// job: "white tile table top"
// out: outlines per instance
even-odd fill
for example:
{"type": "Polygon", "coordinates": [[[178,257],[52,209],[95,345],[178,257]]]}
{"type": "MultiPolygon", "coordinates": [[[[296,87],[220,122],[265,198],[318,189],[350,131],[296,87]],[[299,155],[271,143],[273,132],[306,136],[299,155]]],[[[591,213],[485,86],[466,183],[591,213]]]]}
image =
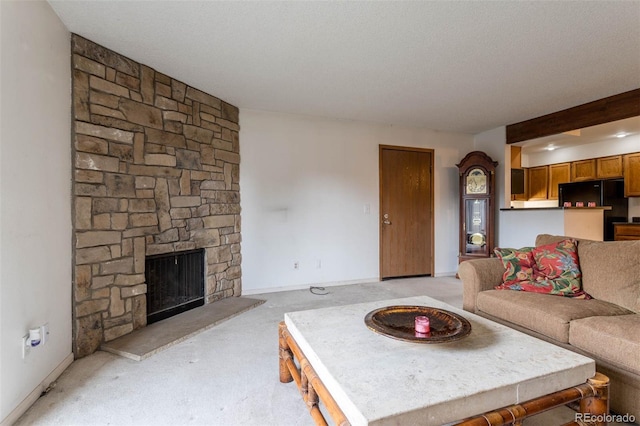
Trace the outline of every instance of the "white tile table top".
{"type": "Polygon", "coordinates": [[[588,358],[425,296],[414,297],[295,312],[285,314],[285,322],[288,329],[331,394],[353,425],[419,424],[424,425],[441,425],[505,406],[525,401],[583,383],[595,374],[595,362],[588,358]],[[371,310],[392,305],[414,305],[435,307],[458,313],[472,324],[472,333],[461,340],[443,344],[424,344],[400,341],[376,333],[365,327],[364,318],[371,310]]]}

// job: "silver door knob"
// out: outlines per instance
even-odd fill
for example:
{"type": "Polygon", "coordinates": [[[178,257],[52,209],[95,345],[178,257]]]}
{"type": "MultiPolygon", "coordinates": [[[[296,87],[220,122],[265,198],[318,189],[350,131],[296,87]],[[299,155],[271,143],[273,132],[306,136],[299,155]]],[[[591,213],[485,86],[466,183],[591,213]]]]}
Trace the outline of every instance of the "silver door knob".
{"type": "Polygon", "coordinates": [[[384,220],[382,223],[386,225],[390,225],[392,223],[388,220],[384,220]]]}

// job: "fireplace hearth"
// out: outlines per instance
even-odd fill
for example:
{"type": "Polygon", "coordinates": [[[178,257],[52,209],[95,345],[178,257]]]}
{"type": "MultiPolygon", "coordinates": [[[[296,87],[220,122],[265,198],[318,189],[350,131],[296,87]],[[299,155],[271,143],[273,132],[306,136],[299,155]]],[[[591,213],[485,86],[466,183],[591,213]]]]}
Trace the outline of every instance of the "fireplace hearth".
{"type": "Polygon", "coordinates": [[[146,257],[145,265],[145,279],[147,283],[147,324],[159,321],[200,306],[204,305],[204,249],[187,251],[146,257]]]}

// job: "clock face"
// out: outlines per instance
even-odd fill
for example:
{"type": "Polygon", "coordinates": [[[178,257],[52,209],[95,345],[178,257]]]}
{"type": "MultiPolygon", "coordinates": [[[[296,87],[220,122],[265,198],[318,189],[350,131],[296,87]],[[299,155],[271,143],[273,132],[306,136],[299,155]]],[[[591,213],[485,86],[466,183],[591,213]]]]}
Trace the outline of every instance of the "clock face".
{"type": "Polygon", "coordinates": [[[483,170],[479,168],[475,168],[470,171],[467,176],[466,181],[466,194],[487,194],[487,178],[486,174],[483,170]]]}

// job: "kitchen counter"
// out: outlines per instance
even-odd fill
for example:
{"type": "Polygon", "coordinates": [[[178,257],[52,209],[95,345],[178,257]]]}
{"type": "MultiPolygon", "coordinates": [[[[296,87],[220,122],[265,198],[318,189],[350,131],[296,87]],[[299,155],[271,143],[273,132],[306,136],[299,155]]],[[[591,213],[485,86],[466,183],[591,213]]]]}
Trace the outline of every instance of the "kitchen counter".
{"type": "Polygon", "coordinates": [[[577,207],[573,206],[571,207],[528,207],[516,208],[518,207],[510,208],[501,208],[500,211],[520,211],[525,210],[523,211],[538,210],[612,210],[611,206],[582,207],[577,207]]]}
{"type": "Polygon", "coordinates": [[[560,207],[525,207],[519,208],[513,207],[515,208],[501,208],[498,210],[503,211],[532,211],[547,210],[561,210],[564,208],[560,207]]]}
{"type": "Polygon", "coordinates": [[[597,206],[595,207],[564,207],[564,209],[569,210],[612,210],[612,207],[610,206],[597,206]]]}

